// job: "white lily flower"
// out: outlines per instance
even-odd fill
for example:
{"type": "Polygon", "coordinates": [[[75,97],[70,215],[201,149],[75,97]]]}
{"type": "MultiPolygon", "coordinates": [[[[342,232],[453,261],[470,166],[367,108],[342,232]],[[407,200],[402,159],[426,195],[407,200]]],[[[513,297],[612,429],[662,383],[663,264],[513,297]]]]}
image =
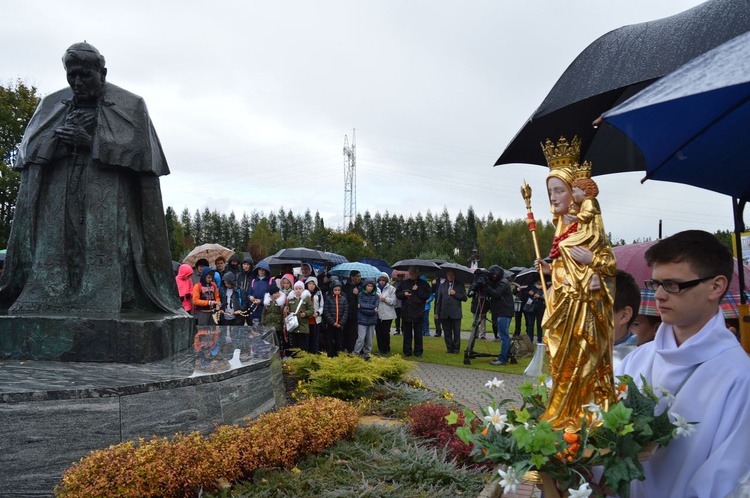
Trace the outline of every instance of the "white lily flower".
{"type": "Polygon", "coordinates": [[[499,485],[503,487],[503,492],[504,494],[517,492],[517,487],[520,482],[513,467],[508,467],[507,472],[500,469],[498,471],[499,475],[503,478],[499,481],[499,485]]]}
{"type": "Polygon", "coordinates": [[[510,423],[507,423],[505,428],[505,432],[510,433],[512,433],[515,429],[519,427],[510,423]]]}
{"type": "Polygon", "coordinates": [[[486,382],[485,387],[490,388],[496,387],[500,387],[504,381],[502,380],[498,380],[496,377],[486,382]]]}
{"type": "Polygon", "coordinates": [[[670,416],[674,419],[673,424],[675,428],[673,432],[675,437],[687,437],[696,431],[696,427],[693,425],[688,423],[683,417],[678,414],[674,412],[669,412],[670,416]]]}
{"type": "Polygon", "coordinates": [[[661,386],[658,386],[654,388],[655,395],[658,391],[660,397],[666,398],[667,402],[667,406],[671,406],[675,401],[675,396],[670,393],[669,390],[661,386]]]}
{"type": "Polygon", "coordinates": [[[592,490],[587,482],[584,482],[578,489],[574,489],[570,488],[567,490],[570,498],[587,498],[592,494],[592,490]]]}
{"type": "Polygon", "coordinates": [[[593,403],[589,403],[582,405],[583,406],[581,407],[591,412],[596,414],[596,420],[599,421],[603,420],[603,417],[601,413],[601,407],[595,403],[591,402],[593,403]]]}
{"type": "Polygon", "coordinates": [[[493,424],[495,428],[498,432],[502,431],[506,423],[507,419],[507,415],[500,412],[500,408],[496,410],[491,407],[488,407],[488,415],[484,417],[485,422],[489,424],[493,424]]]}

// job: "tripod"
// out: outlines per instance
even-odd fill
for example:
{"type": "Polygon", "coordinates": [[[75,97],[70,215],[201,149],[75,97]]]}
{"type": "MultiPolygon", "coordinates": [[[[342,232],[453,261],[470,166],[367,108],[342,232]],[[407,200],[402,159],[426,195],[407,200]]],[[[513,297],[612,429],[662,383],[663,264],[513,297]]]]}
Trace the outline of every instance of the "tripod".
{"type": "MultiPolygon", "coordinates": [[[[486,303],[486,299],[481,290],[477,290],[476,293],[477,301],[477,305],[475,309],[469,342],[464,354],[464,365],[470,365],[471,358],[490,357],[494,357],[497,355],[490,353],[480,353],[474,351],[474,345],[479,331],[480,325],[482,320],[486,320],[486,316],[483,312],[486,303]]],[[[511,344],[508,360],[510,364],[516,364],[517,360],[515,350],[512,343],[511,344]]]]}

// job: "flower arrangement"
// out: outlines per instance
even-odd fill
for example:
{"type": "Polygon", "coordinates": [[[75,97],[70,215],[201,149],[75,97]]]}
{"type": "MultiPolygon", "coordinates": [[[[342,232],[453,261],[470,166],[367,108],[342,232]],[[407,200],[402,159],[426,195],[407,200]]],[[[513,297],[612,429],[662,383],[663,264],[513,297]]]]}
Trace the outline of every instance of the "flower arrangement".
{"type": "MultiPolygon", "coordinates": [[[[464,411],[465,426],[457,427],[456,434],[467,444],[474,444],[472,455],[476,460],[488,460],[505,466],[498,473],[504,492],[515,492],[522,479],[530,477],[535,471],[548,487],[553,481],[556,489],[549,490],[560,495],[560,490],[571,497],[603,496],[616,493],[623,498],[628,498],[631,480],[644,478],[641,461],[646,459],[660,446],[666,446],[674,438],[691,434],[695,427],[677,414],[663,408],[670,406],[674,399],[665,389],[651,387],[643,377],[640,390],[630,376],[618,377],[617,400],[607,411],[592,403],[583,406],[597,421],[589,427],[583,418],[580,431],[574,433],[554,429],[548,422],[539,420],[547,401],[547,389],[541,379],[537,386],[528,381],[518,388],[524,401],[520,407],[514,405],[514,400],[507,399],[496,402],[490,393],[486,393],[493,402],[481,412],[484,425],[477,426],[471,422],[477,415],[469,410],[464,411]],[[602,467],[602,478],[596,481],[592,472],[593,467],[602,467]]],[[[499,387],[503,382],[494,378],[485,385],[489,388],[499,387]]],[[[458,420],[458,413],[452,412],[446,419],[454,425],[458,420]]]]}

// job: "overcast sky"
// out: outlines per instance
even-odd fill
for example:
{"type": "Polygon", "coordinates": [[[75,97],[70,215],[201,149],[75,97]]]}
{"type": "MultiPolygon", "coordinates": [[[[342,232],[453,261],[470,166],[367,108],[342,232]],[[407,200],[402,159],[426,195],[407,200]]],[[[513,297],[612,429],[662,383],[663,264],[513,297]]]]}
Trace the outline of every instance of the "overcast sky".
{"type": "MultiPolygon", "coordinates": [[[[526,165],[492,165],[578,53],[602,34],[621,26],[670,16],[701,3],[697,0],[618,0],[366,1],[118,1],[4,1],[0,47],[0,81],[4,84],[19,78],[45,95],[67,85],[60,58],[68,46],[83,39],[96,46],[107,59],[108,80],[145,98],[172,172],[161,181],[165,206],[226,212],[276,211],[281,207],[298,213],[319,211],[329,227],[341,227],[344,208],[344,135],[351,141],[356,127],[356,196],[358,212],[411,214],[440,213],[446,206],[452,218],[472,205],[480,217],[491,211],[497,219],[518,219],[527,213],[518,189],[525,178],[534,190],[532,202],[537,218],[549,219],[545,188],[546,167],[526,165]]],[[[650,181],[640,185],[640,172],[597,177],[606,230],[619,239],[656,238],[660,218],[665,236],[687,228],[733,229],[730,198],[691,187],[650,181]]]]}

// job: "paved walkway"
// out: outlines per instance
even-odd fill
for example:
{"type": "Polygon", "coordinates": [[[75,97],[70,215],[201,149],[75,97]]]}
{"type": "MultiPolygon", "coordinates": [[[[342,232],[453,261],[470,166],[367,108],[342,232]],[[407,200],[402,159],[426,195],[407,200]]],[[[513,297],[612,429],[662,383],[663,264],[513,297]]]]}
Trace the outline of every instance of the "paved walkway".
{"type": "MultiPolygon", "coordinates": [[[[522,376],[510,374],[497,373],[457,367],[426,363],[418,363],[418,368],[411,374],[421,379],[425,386],[434,391],[446,390],[454,394],[454,400],[473,410],[478,411],[480,407],[489,405],[491,399],[481,394],[480,391],[490,392],[497,400],[511,398],[520,401],[520,395],[516,389],[524,382],[522,376]],[[499,388],[488,389],[484,385],[495,377],[503,382],[499,388]]],[[[518,487],[517,494],[504,494],[505,498],[540,498],[541,492],[531,484],[523,484],[518,487]]]]}

